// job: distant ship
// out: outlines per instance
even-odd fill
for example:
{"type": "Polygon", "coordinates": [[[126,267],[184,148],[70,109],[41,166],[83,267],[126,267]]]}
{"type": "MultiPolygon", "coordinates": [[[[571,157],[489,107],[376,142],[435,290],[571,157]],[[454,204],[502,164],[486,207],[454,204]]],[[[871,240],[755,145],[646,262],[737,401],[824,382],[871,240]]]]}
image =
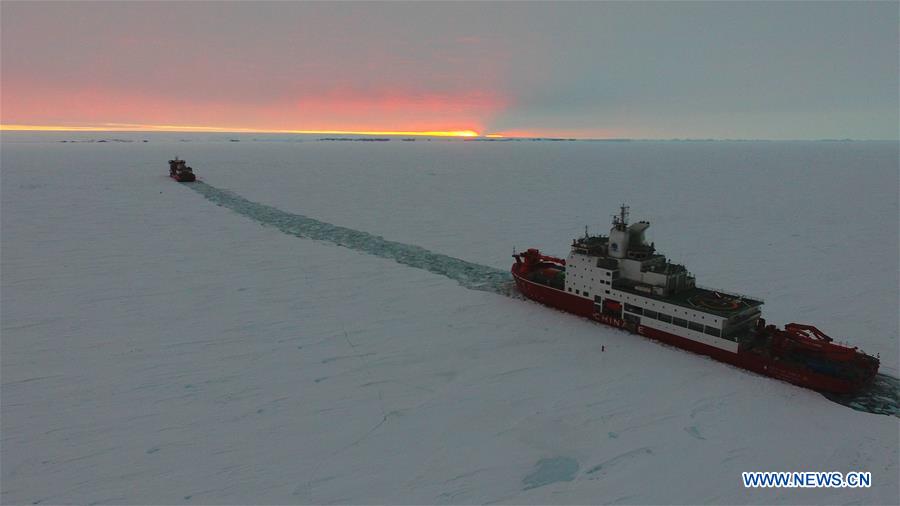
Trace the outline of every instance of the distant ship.
{"type": "Polygon", "coordinates": [[[852,347],[841,345],[813,326],[790,323],[782,329],[767,324],[761,316],[763,301],[723,291],[698,287],[685,266],[672,263],[656,251],[654,243],[647,244],[644,234],[650,224],[644,221],[628,225],[628,208],[623,205],[618,216],[614,216],[609,235],[585,236],[573,240],[567,259],[543,255],[535,248],[513,255],[515,261],[511,270],[519,290],[527,297],[543,304],[710,357],[764,375],[823,392],[844,393],[855,392],[869,384],[877,373],[881,361],[852,347]]]}
{"type": "Polygon", "coordinates": [[[185,161],[177,157],[173,160],[169,160],[170,170],[169,176],[173,179],[179,182],[192,182],[196,180],[196,177],[191,167],[187,166],[185,161]]]}

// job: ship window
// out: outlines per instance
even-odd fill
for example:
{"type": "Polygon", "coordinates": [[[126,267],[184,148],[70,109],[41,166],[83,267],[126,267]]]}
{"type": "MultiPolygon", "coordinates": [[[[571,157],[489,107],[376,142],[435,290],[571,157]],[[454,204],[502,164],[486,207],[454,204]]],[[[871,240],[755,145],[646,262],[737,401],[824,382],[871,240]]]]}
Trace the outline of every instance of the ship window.
{"type": "Polygon", "coordinates": [[[672,322],[672,318],[671,316],[667,314],[659,313],[657,318],[661,321],[665,322],[670,323],[672,322]]]}
{"type": "Polygon", "coordinates": [[[628,322],[631,322],[636,324],[640,324],[640,318],[636,316],[629,314],[625,313],[627,314],[624,314],[624,320],[628,322]]]}
{"type": "Polygon", "coordinates": [[[590,297],[589,293],[585,291],[584,293],[583,291],[583,296],[586,297],[590,297]]]}
{"type": "Polygon", "coordinates": [[[644,310],[644,316],[651,318],[656,319],[658,314],[656,311],[648,310],[644,310]]]}
{"type": "Polygon", "coordinates": [[[580,292],[577,288],[575,291],[576,294],[580,294],[580,292]]]}
{"type": "Polygon", "coordinates": [[[605,292],[607,295],[610,294],[610,290],[605,290],[605,292]]]}
{"type": "Polygon", "coordinates": [[[687,320],[681,318],[673,317],[673,319],[672,323],[678,326],[687,328],[688,324],[687,320]]]}
{"type": "Polygon", "coordinates": [[[572,288],[570,286],[568,289],[569,292],[572,292],[572,288]]]}
{"type": "Polygon", "coordinates": [[[707,326],[705,328],[705,333],[716,337],[721,337],[721,330],[715,327],[707,326]]]}
{"type": "Polygon", "coordinates": [[[595,302],[600,303],[601,301],[601,297],[599,295],[595,295],[594,298],[595,302]]]}
{"type": "Polygon", "coordinates": [[[624,306],[625,311],[628,312],[634,313],[639,315],[642,314],[642,308],[629,304],[626,303],[624,306]]]}
{"type": "Polygon", "coordinates": [[[694,331],[703,332],[703,325],[697,323],[691,322],[689,322],[689,328],[694,331]]]}

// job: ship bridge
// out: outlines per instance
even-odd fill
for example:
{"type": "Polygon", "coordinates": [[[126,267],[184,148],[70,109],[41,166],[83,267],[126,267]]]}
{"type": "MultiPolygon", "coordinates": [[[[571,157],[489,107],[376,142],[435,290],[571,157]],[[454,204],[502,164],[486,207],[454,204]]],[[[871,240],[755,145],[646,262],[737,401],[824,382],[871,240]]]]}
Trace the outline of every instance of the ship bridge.
{"type": "Polygon", "coordinates": [[[620,317],[630,322],[677,332],[679,327],[699,339],[717,338],[737,343],[759,319],[763,302],[754,298],[696,286],[694,277],[684,265],[674,263],[656,251],[655,244],[647,242],[644,235],[650,224],[644,221],[629,225],[627,221],[627,207],[622,206],[620,214],[615,216],[608,236],[587,234],[572,241],[571,253],[567,256],[564,290],[582,298],[593,300],[601,314],[610,311],[601,307],[601,303],[610,300],[612,305],[624,304],[620,317]]]}

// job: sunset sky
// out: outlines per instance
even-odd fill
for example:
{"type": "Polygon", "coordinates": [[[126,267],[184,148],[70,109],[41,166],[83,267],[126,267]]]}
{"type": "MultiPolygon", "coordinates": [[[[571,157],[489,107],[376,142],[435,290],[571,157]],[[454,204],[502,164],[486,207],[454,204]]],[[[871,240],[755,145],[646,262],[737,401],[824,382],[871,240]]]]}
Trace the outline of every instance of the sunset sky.
{"type": "Polygon", "coordinates": [[[148,130],[187,126],[202,130],[401,132],[441,132],[594,138],[626,137],[643,138],[898,139],[898,2],[827,2],[512,3],[112,2],[4,2],[0,3],[0,86],[0,121],[6,129],[50,126],[148,130]]]}

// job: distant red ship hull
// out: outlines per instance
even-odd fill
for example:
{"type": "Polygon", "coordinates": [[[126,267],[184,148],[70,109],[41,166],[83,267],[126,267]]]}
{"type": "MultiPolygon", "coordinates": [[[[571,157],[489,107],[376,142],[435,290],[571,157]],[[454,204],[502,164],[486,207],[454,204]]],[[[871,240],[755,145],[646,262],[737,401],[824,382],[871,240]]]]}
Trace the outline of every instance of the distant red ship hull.
{"type": "Polygon", "coordinates": [[[178,182],[192,182],[196,180],[196,177],[191,167],[187,166],[185,161],[177,157],[174,159],[169,161],[170,169],[169,176],[174,180],[178,182]]]}
{"type": "Polygon", "coordinates": [[[178,174],[170,175],[172,179],[178,182],[193,182],[196,180],[196,176],[191,173],[182,173],[178,174]]]}

